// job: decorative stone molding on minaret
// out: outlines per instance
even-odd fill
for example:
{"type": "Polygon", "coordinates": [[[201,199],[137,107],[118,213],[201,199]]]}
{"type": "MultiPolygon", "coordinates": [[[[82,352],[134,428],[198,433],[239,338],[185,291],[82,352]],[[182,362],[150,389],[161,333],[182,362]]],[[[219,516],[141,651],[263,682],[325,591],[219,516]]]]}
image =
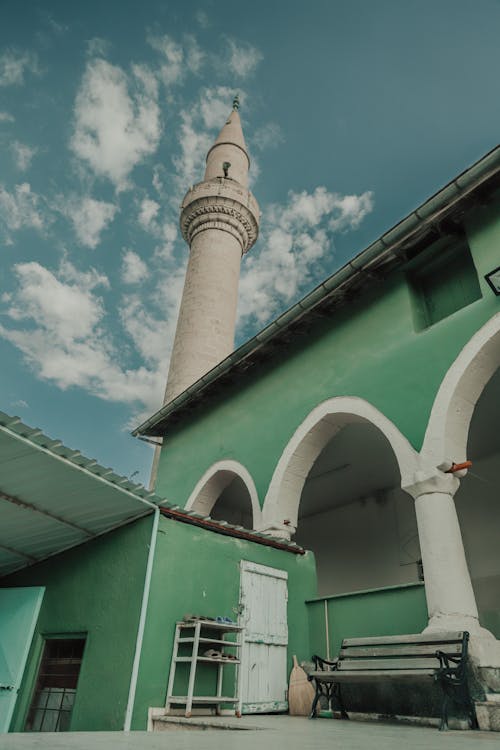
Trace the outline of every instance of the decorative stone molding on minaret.
{"type": "MultiPolygon", "coordinates": [[[[259,224],[259,207],[248,187],[248,173],[250,161],[241,126],[238,97],[234,98],[233,109],[215,142],[207,154],[204,180],[189,189],[182,203],[180,221],[182,234],[190,248],[188,264],[167,381],[164,403],[168,403],[221,361],[233,351],[241,257],[250,249],[257,239],[259,224]]],[[[159,452],[157,448],[152,471],[151,483],[154,487],[159,452]]]]}

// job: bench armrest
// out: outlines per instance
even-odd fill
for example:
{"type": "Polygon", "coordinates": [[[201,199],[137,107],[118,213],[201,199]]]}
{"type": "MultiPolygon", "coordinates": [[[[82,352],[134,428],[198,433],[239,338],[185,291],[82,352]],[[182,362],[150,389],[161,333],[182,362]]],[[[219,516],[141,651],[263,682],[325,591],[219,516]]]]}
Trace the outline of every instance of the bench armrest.
{"type": "Polygon", "coordinates": [[[313,655],[312,659],[314,663],[316,671],[333,671],[337,669],[339,658],[337,657],[332,661],[327,660],[317,655],[313,655]]]}

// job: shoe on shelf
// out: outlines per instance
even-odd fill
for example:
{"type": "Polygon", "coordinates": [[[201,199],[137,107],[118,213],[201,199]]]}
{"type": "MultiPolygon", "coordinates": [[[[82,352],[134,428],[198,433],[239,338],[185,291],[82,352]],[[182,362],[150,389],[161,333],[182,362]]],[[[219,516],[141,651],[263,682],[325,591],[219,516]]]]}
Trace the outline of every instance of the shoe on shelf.
{"type": "Polygon", "coordinates": [[[223,655],[221,651],[216,649],[209,649],[204,652],[203,656],[209,658],[218,659],[223,658],[223,655]]]}

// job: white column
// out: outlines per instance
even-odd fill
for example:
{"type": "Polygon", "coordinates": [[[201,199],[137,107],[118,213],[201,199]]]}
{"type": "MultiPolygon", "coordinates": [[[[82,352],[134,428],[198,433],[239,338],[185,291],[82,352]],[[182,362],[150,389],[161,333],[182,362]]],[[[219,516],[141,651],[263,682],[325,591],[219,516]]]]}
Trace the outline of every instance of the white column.
{"type": "Polygon", "coordinates": [[[454,495],[459,486],[459,480],[452,475],[438,471],[434,476],[416,477],[417,482],[403,488],[414,497],[420,545],[424,574],[426,595],[429,618],[428,630],[467,630],[471,633],[481,634],[485,632],[479,625],[478,612],[467,563],[461,533],[454,501],[454,495]]]}

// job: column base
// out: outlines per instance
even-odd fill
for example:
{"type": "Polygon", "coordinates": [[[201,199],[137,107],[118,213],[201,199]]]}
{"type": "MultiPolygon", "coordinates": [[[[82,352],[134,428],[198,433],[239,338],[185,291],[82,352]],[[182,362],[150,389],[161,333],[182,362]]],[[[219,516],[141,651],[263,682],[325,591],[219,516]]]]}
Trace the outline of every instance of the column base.
{"type": "Polygon", "coordinates": [[[457,614],[449,614],[439,613],[431,617],[427,626],[423,633],[466,631],[472,636],[495,640],[491,632],[482,627],[479,622],[478,618],[471,615],[457,614]]]}
{"type": "Polygon", "coordinates": [[[490,631],[482,627],[476,617],[462,615],[440,614],[431,618],[423,633],[428,634],[443,632],[468,631],[470,635],[469,646],[469,654],[472,662],[481,669],[481,676],[488,688],[494,692],[500,692],[500,643],[490,631]]]}

